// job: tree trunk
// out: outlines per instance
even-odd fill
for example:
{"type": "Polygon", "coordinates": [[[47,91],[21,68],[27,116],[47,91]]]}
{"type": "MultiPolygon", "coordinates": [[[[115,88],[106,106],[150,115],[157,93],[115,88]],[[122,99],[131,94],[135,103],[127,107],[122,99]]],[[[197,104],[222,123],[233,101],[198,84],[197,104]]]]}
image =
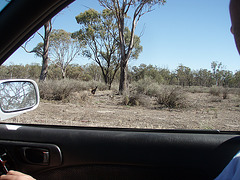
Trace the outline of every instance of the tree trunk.
{"type": "Polygon", "coordinates": [[[39,81],[40,80],[41,81],[45,81],[47,76],[48,68],[48,57],[44,57],[43,55],[42,66],[40,77],[39,81]]]}
{"type": "Polygon", "coordinates": [[[48,68],[48,61],[49,57],[48,59],[49,47],[49,40],[52,27],[51,26],[51,20],[50,20],[44,24],[44,40],[43,38],[44,42],[43,48],[42,61],[42,67],[40,76],[39,80],[41,81],[45,81],[47,76],[48,68]]]}
{"type": "Polygon", "coordinates": [[[66,69],[61,69],[62,73],[62,79],[65,79],[66,75],[66,69]]]}
{"type": "Polygon", "coordinates": [[[123,15],[119,17],[118,24],[119,31],[120,43],[121,60],[120,63],[120,75],[119,90],[119,94],[123,95],[122,94],[127,90],[127,71],[126,66],[127,68],[127,64],[126,53],[125,45],[124,28],[124,14],[120,14],[123,15]]]}
{"type": "Polygon", "coordinates": [[[123,63],[123,61],[121,61],[120,74],[120,79],[119,90],[119,94],[120,94],[122,95],[125,91],[126,93],[127,87],[127,63],[123,63]]]}

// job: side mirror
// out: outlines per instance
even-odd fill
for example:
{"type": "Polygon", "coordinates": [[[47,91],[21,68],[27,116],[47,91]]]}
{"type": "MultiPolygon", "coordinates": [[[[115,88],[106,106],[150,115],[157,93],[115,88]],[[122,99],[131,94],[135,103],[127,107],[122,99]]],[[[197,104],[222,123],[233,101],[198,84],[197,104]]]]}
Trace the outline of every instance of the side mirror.
{"type": "Polygon", "coordinates": [[[3,120],[14,117],[21,114],[35,109],[38,107],[40,100],[38,87],[35,81],[26,79],[12,79],[8,80],[0,80],[0,120],[3,120]]]}

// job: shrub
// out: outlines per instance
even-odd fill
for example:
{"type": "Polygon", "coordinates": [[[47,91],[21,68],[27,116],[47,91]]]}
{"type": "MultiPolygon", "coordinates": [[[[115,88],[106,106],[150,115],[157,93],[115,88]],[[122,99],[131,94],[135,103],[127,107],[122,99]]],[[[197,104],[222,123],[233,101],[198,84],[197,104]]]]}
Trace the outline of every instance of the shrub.
{"type": "Polygon", "coordinates": [[[189,86],[185,87],[184,86],[184,90],[187,92],[194,93],[209,93],[210,89],[209,87],[197,86],[193,86],[187,87],[189,86]]]}
{"type": "Polygon", "coordinates": [[[136,95],[131,94],[133,95],[124,95],[123,98],[123,105],[134,106],[139,106],[140,105],[139,96],[135,94],[136,95]]]}
{"type": "Polygon", "coordinates": [[[67,97],[69,98],[64,99],[64,102],[78,104],[82,104],[90,100],[91,94],[90,96],[90,92],[86,91],[82,91],[80,92],[73,92],[67,97]]]}
{"type": "Polygon", "coordinates": [[[161,89],[161,85],[160,85],[155,81],[148,77],[143,79],[142,79],[134,83],[133,84],[132,90],[133,89],[139,94],[144,94],[150,96],[156,96],[160,90],[161,89]]]}
{"type": "Polygon", "coordinates": [[[240,94],[240,88],[229,88],[228,91],[230,94],[234,94],[239,96],[240,94]]]}
{"type": "Polygon", "coordinates": [[[62,80],[49,80],[45,82],[42,82],[38,83],[40,92],[40,97],[43,99],[48,100],[52,100],[61,101],[68,98],[73,92],[87,91],[98,86],[98,90],[105,90],[109,88],[103,83],[95,81],[91,81],[85,82],[87,81],[81,81],[69,79],[64,79],[62,80]]]}
{"type": "Polygon", "coordinates": [[[214,96],[219,96],[220,98],[221,94],[223,99],[227,99],[230,91],[228,88],[226,88],[214,86],[214,87],[211,88],[209,93],[214,96]]]}
{"type": "Polygon", "coordinates": [[[124,95],[123,98],[122,103],[123,105],[136,106],[141,106],[139,105],[145,106],[149,106],[150,102],[149,104],[150,100],[150,97],[147,96],[142,94],[135,93],[131,93],[128,95],[124,95]]]}
{"type": "Polygon", "coordinates": [[[157,103],[166,107],[171,108],[183,108],[187,106],[185,94],[184,96],[182,88],[178,87],[169,86],[165,86],[162,90],[157,96],[157,103]]]}
{"type": "Polygon", "coordinates": [[[50,100],[54,100],[59,101],[64,99],[67,98],[74,89],[75,88],[73,83],[68,81],[69,80],[49,80],[51,81],[41,82],[37,85],[39,85],[40,97],[43,99],[50,100]]]}
{"type": "Polygon", "coordinates": [[[129,103],[129,96],[125,95],[123,97],[123,102],[122,100],[123,105],[128,105],[129,103]]]}
{"type": "Polygon", "coordinates": [[[128,105],[133,106],[139,106],[140,105],[139,96],[130,96],[129,99],[128,105]]]}
{"type": "Polygon", "coordinates": [[[222,89],[216,86],[212,86],[214,87],[211,87],[209,93],[214,96],[220,96],[221,90],[222,89]]]}
{"type": "Polygon", "coordinates": [[[223,97],[223,99],[227,99],[228,98],[229,90],[228,88],[224,88],[222,91],[223,97]]]}

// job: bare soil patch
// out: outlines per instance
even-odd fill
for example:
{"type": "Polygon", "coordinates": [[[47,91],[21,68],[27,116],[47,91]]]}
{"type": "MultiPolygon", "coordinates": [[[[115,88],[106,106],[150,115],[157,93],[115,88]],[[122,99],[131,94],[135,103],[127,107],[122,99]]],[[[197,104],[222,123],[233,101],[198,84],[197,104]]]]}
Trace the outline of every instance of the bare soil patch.
{"type": "Polygon", "coordinates": [[[161,107],[155,103],[154,98],[149,98],[149,102],[147,106],[126,106],[122,105],[122,96],[114,95],[112,91],[98,91],[94,96],[89,94],[88,92],[74,93],[68,101],[69,102],[43,101],[41,102],[39,107],[34,111],[22,115],[18,117],[7,120],[5,122],[33,124],[63,125],[74,126],[114,127],[125,128],[139,128],[162,129],[211,129],[239,131],[240,129],[240,98],[236,95],[232,94],[226,99],[217,96],[213,96],[208,93],[187,93],[188,108],[179,109],[159,108],[161,107]]]}

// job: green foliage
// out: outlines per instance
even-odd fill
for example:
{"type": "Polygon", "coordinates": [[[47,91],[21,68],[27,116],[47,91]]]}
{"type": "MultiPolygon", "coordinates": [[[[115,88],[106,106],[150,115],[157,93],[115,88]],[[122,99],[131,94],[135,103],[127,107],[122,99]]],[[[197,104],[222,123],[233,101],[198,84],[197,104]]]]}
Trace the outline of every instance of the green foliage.
{"type": "Polygon", "coordinates": [[[29,64],[25,65],[25,68],[28,75],[28,78],[37,79],[38,79],[41,72],[41,66],[37,63],[32,63],[31,65],[27,65],[29,64]]]}
{"type": "Polygon", "coordinates": [[[31,51],[34,52],[37,57],[42,57],[43,53],[43,48],[44,44],[45,43],[42,42],[38,43],[36,47],[31,51]]]}
{"type": "Polygon", "coordinates": [[[62,77],[63,78],[67,77],[66,76],[66,72],[67,68],[74,59],[75,58],[78,56],[81,50],[81,49],[84,45],[84,43],[80,42],[75,39],[71,38],[71,36],[72,34],[61,29],[57,29],[59,30],[52,30],[52,32],[50,36],[50,55],[52,62],[56,65],[61,69],[62,77]]]}
{"type": "Polygon", "coordinates": [[[56,29],[52,30],[50,38],[50,46],[58,47],[62,47],[61,46],[66,48],[71,41],[71,33],[69,33],[62,29],[56,29]]]}
{"type": "Polygon", "coordinates": [[[150,96],[156,96],[160,90],[161,88],[161,87],[157,82],[152,79],[148,77],[145,78],[140,80],[134,83],[133,82],[133,87],[132,87],[134,91],[135,91],[139,94],[144,94],[150,96]]]}
{"type": "Polygon", "coordinates": [[[61,69],[55,64],[51,64],[50,66],[49,64],[48,70],[47,79],[51,80],[62,79],[61,69]]]}
{"type": "Polygon", "coordinates": [[[182,65],[179,65],[176,71],[177,71],[177,76],[179,83],[178,85],[184,86],[183,87],[187,85],[187,86],[191,86],[193,83],[193,75],[190,68],[182,65]]]}
{"type": "MultiPolygon", "coordinates": [[[[240,86],[240,71],[236,71],[234,75],[231,71],[222,70],[221,77],[218,82],[219,86],[215,86],[215,80],[212,73],[208,70],[204,69],[187,71],[181,71],[183,70],[178,68],[175,72],[171,72],[167,69],[159,68],[155,66],[142,64],[139,66],[135,66],[129,69],[129,81],[131,85],[130,88],[139,93],[151,96],[155,96],[157,94],[156,90],[162,85],[179,85],[179,77],[182,77],[182,81],[187,85],[185,89],[190,92],[201,92],[210,93],[210,89],[206,87],[211,87],[212,94],[216,93],[213,91],[217,91],[223,87],[228,89],[239,88],[240,86]],[[191,75],[190,88],[187,79],[183,78],[190,74],[191,75]],[[178,71],[182,73],[174,73],[178,71]],[[184,72],[192,72],[188,74],[184,72]]],[[[70,64],[66,69],[66,78],[71,79],[83,81],[92,81],[92,80],[105,83],[101,68],[95,63],[91,63],[82,66],[78,64],[70,64]]],[[[24,78],[39,79],[39,75],[41,70],[41,66],[37,63],[22,65],[4,65],[0,66],[0,79],[19,78],[24,78]]],[[[55,64],[50,64],[48,70],[47,80],[55,80],[62,79],[62,72],[60,68],[55,64]]],[[[117,72],[115,77],[119,77],[119,72],[117,72]]],[[[116,79],[115,84],[119,82],[116,79]]],[[[221,90],[219,94],[222,94],[221,90]]]]}
{"type": "Polygon", "coordinates": [[[215,80],[216,85],[218,86],[220,82],[219,82],[221,79],[222,72],[223,66],[221,62],[219,64],[217,61],[213,61],[211,64],[211,67],[213,72],[213,76],[215,80]]]}
{"type": "Polygon", "coordinates": [[[39,64],[23,65],[17,65],[11,64],[13,65],[5,66],[0,66],[0,78],[2,79],[6,79],[19,78],[17,79],[24,78],[22,79],[27,78],[38,79],[39,75],[40,75],[41,67],[39,64]]]}
{"type": "Polygon", "coordinates": [[[240,88],[240,71],[237,71],[233,76],[232,83],[233,81],[234,87],[236,87],[240,88]]]}
{"type": "MultiPolygon", "coordinates": [[[[143,48],[140,44],[141,40],[140,42],[140,37],[136,35],[134,35],[134,44],[133,48],[134,47],[131,53],[130,58],[131,59],[138,59],[140,53],[142,52],[143,48]]],[[[126,46],[129,46],[131,38],[131,30],[130,32],[129,28],[125,27],[124,34],[125,32],[125,38],[126,46]]]]}
{"type": "Polygon", "coordinates": [[[142,64],[138,67],[134,66],[133,68],[132,66],[131,73],[132,79],[135,81],[149,77],[150,79],[154,79],[154,81],[155,81],[162,84],[169,84],[171,79],[171,74],[169,70],[167,69],[162,69],[155,66],[142,64]]]}
{"type": "Polygon", "coordinates": [[[152,11],[152,7],[157,4],[164,4],[165,0],[140,1],[132,1],[125,0],[127,1],[122,1],[98,0],[100,4],[114,14],[114,18],[116,19],[118,32],[119,48],[121,63],[121,71],[119,83],[119,92],[120,94],[125,93],[123,92],[127,90],[127,64],[130,59],[134,57],[137,57],[133,49],[136,48],[135,52],[139,52],[143,49],[135,47],[137,46],[138,41],[135,37],[135,33],[136,27],[141,17],[145,14],[151,11],[152,11]],[[127,27],[130,31],[130,33],[126,33],[126,32],[127,27]],[[126,18],[130,19],[130,24],[126,19],[126,18]],[[129,13],[133,13],[132,14],[130,18],[129,13]]]}
{"type": "Polygon", "coordinates": [[[80,26],[80,30],[74,33],[73,33],[72,37],[77,38],[81,42],[82,42],[86,45],[83,51],[83,56],[84,56],[95,61],[100,68],[102,73],[103,78],[106,84],[111,88],[111,85],[120,66],[120,61],[118,43],[117,38],[118,35],[116,21],[112,12],[106,9],[101,12],[97,12],[95,9],[90,9],[80,14],[75,18],[77,22],[80,26]]]}
{"type": "MultiPolygon", "coordinates": [[[[100,16],[98,12],[97,11],[93,9],[90,9],[86,11],[82,13],[81,13],[77,16],[75,17],[78,24],[82,24],[87,25],[89,24],[90,21],[92,25],[96,23],[99,23],[100,21],[99,16],[100,16]]],[[[89,28],[91,28],[90,26],[89,28]]]]}
{"type": "MultiPolygon", "coordinates": [[[[114,12],[108,9],[104,9],[102,12],[98,12],[94,9],[91,9],[79,14],[76,18],[77,23],[80,25],[80,30],[74,33],[73,33],[72,37],[76,38],[80,41],[85,43],[87,45],[83,51],[83,55],[88,58],[91,59],[97,63],[101,69],[104,80],[107,85],[111,88],[111,85],[115,77],[120,66],[120,59],[121,61],[120,52],[119,35],[117,21],[114,12]]],[[[139,55],[142,50],[142,46],[140,44],[140,38],[135,35],[134,38],[134,44],[130,58],[133,59],[137,59],[139,55]]],[[[131,33],[129,29],[125,27],[124,31],[126,46],[128,46],[131,42],[131,33]]]]}
{"type": "Polygon", "coordinates": [[[221,75],[221,79],[220,77],[221,81],[220,82],[223,87],[233,87],[233,76],[234,76],[232,72],[231,71],[223,70],[222,69],[221,75]]]}
{"type": "Polygon", "coordinates": [[[193,72],[194,82],[193,80],[194,85],[209,87],[213,85],[214,83],[213,79],[212,74],[209,70],[205,69],[201,69],[193,72]]]}

